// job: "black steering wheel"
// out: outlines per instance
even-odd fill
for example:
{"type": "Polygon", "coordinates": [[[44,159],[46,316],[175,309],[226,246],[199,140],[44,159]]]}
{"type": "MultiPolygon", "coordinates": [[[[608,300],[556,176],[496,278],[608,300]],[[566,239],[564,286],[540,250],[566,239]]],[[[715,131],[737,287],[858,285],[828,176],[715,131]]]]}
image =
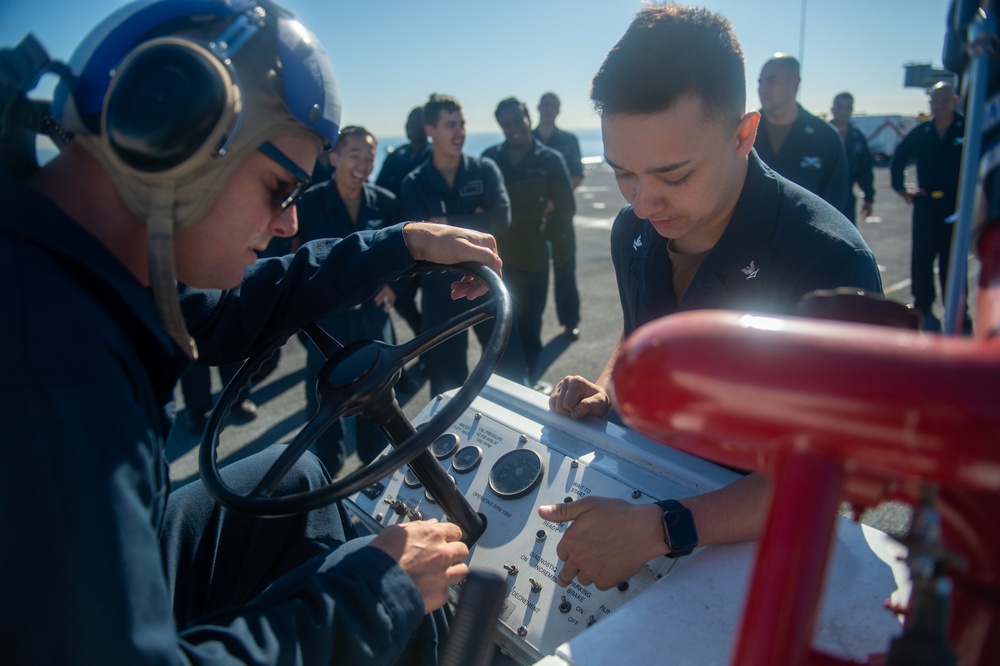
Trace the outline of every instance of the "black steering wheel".
{"type": "MultiPolygon", "coordinates": [[[[326,357],[317,387],[321,406],[248,494],[237,493],[224,482],[219,472],[217,453],[220,434],[240,392],[256,372],[292,334],[284,335],[248,359],[224,390],[209,419],[199,453],[202,481],[211,495],[231,509],[264,516],[280,516],[301,513],[335,502],[374,483],[422,455],[429,460],[416,460],[411,466],[419,477],[422,471],[438,479],[430,479],[429,491],[437,484],[447,494],[448,489],[442,480],[449,478],[426,448],[459,418],[488,380],[501,357],[509,335],[512,319],[510,296],[498,274],[479,264],[436,265],[423,263],[410,271],[406,275],[455,270],[475,277],[487,285],[493,297],[399,346],[377,341],[361,341],[342,346],[315,324],[302,327],[326,357]],[[458,393],[417,432],[397,404],[392,388],[407,363],[454,335],[492,317],[496,324],[477,364],[458,393]],[[390,453],[324,487],[284,496],[273,496],[274,488],[326,428],[339,418],[361,413],[372,419],[395,447],[390,453]]],[[[455,511],[476,516],[458,490],[439,505],[448,513],[449,505],[462,504],[455,511]]]]}

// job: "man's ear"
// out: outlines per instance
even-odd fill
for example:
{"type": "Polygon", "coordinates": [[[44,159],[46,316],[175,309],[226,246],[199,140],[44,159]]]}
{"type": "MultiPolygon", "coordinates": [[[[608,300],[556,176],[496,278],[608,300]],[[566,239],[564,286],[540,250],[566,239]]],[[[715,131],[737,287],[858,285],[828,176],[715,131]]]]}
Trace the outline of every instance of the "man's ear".
{"type": "Polygon", "coordinates": [[[735,157],[739,159],[746,158],[754,145],[758,126],[760,121],[760,114],[756,111],[749,111],[739,121],[734,135],[735,145],[735,157]]]}

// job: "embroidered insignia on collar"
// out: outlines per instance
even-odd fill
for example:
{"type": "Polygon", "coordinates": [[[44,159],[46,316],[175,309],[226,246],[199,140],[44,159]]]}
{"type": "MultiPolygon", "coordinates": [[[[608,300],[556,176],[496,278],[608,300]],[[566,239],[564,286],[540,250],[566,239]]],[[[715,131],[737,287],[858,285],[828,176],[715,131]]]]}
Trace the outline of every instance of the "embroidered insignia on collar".
{"type": "Polygon", "coordinates": [[[755,261],[751,260],[750,265],[740,270],[747,276],[746,278],[747,280],[752,279],[756,277],[760,269],[755,265],[755,261]]]}
{"type": "Polygon", "coordinates": [[[633,242],[633,248],[634,250],[638,250],[643,244],[641,235],[637,235],[633,242]]]}

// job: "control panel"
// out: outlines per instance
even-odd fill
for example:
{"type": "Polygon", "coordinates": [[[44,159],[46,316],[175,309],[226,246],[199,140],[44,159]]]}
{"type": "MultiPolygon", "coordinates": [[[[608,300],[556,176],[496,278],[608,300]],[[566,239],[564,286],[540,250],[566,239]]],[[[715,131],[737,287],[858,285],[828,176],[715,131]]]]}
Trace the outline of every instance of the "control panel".
{"type": "MultiPolygon", "coordinates": [[[[475,509],[486,519],[486,531],[470,549],[469,568],[496,572],[507,579],[507,593],[501,613],[497,641],[517,660],[527,665],[556,652],[556,648],[601,621],[658,580],[683,567],[699,555],[680,559],[656,558],[628,580],[607,591],[574,582],[564,589],[556,584],[559,561],[555,548],[567,526],[542,520],[537,513],[538,506],[578,500],[591,495],[644,503],[701,493],[733,481],[734,473],[645,439],[605,421],[576,422],[548,411],[546,397],[495,377],[461,418],[432,444],[431,450],[475,509]]],[[[406,467],[352,497],[353,509],[372,530],[401,522],[428,518],[447,519],[414,475],[406,467]]],[[[435,414],[450,398],[446,395],[433,399],[414,422],[417,427],[435,414]]]]}

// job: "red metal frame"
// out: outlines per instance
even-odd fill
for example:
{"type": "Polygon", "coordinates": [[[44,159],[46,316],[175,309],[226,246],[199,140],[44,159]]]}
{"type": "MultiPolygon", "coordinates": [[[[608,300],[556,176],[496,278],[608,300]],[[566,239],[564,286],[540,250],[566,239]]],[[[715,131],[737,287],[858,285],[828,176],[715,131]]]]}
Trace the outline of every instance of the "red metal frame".
{"type": "Polygon", "coordinates": [[[963,665],[987,665],[1000,653],[1000,531],[995,527],[1000,510],[1000,340],[990,332],[1000,331],[1000,234],[998,230],[981,241],[982,268],[975,338],[944,337],[876,326],[795,318],[773,318],[718,311],[679,313],[642,327],[627,341],[615,370],[614,391],[621,415],[638,432],[696,455],[732,466],[762,470],[772,479],[773,491],[733,663],[741,666],[850,663],[813,650],[810,645],[838,503],[845,499],[862,508],[899,496],[913,500],[920,482],[940,484],[937,507],[942,517],[942,539],[949,549],[970,562],[966,571],[949,572],[955,583],[949,638],[963,665]]]}

